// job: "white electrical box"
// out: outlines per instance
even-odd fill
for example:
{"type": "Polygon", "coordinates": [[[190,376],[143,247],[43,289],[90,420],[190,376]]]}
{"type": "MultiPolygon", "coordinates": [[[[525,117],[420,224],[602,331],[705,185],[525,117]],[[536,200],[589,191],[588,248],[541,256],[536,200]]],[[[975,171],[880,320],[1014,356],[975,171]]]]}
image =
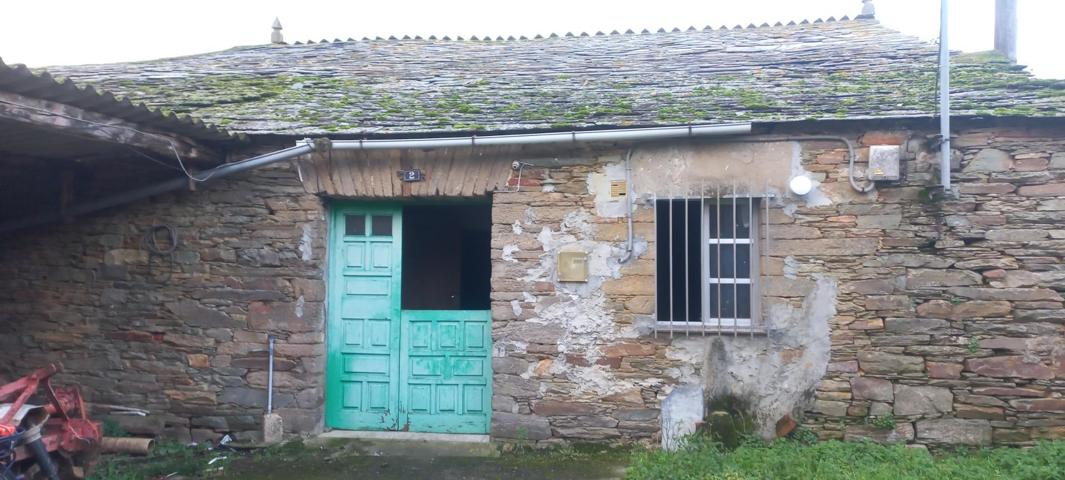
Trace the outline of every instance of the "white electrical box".
{"type": "Polygon", "coordinates": [[[870,147],[869,154],[869,161],[868,178],[873,181],[896,181],[900,179],[900,147],[896,145],[875,145],[870,147]]]}

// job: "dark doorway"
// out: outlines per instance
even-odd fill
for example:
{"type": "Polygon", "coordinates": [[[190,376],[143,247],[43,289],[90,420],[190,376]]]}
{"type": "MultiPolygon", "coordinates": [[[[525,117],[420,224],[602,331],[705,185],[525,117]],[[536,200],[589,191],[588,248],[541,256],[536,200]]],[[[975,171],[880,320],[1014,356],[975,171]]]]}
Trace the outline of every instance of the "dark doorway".
{"type": "Polygon", "coordinates": [[[411,205],[403,208],[403,245],[402,310],[490,310],[491,255],[490,250],[491,228],[491,206],[487,204],[468,204],[446,205],[411,205]]]}

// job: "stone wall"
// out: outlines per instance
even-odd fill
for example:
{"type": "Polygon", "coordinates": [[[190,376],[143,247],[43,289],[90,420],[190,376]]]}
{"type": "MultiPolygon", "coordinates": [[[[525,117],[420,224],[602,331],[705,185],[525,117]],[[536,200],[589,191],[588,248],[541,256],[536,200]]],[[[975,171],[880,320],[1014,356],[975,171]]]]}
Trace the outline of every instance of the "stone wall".
{"type": "MultiPolygon", "coordinates": [[[[963,130],[954,142],[954,177],[960,196],[941,199],[935,185],[938,157],[922,151],[905,165],[907,178],[901,185],[883,188],[869,202],[797,211],[796,224],[818,226],[823,236],[870,236],[878,239],[877,255],[863,256],[853,269],[839,270],[808,252],[796,251],[794,258],[819,270],[833,270],[840,283],[839,314],[832,321],[832,363],[816,394],[810,417],[823,438],[870,438],[931,444],[1018,444],[1065,435],[1065,347],[1061,293],[1065,288],[1065,129],[1004,127],[963,130]],[[890,416],[896,419],[895,429],[878,429],[865,424],[866,418],[890,416]]],[[[813,162],[833,170],[820,153],[813,162]]],[[[908,137],[904,131],[884,137],[908,137]]]]}
{"type": "MultiPolygon", "coordinates": [[[[929,152],[931,131],[833,130],[854,141],[863,160],[873,144],[903,145],[904,179],[861,195],[848,186],[845,147],[834,141],[778,141],[759,146],[750,143],[649,145],[633,150],[634,246],[628,261],[624,201],[608,196],[610,181],[624,179],[626,150],[610,148],[497,155],[531,164],[492,196],[493,436],[500,438],[658,441],[666,433],[682,433],[693,426],[676,420],[691,410],[693,399],[735,395],[751,405],[761,435],[772,436],[776,421],[788,414],[824,437],[923,443],[1019,444],[1065,435],[1065,316],[1061,294],[1065,288],[1065,128],[963,127],[955,143],[957,197],[939,195],[936,154],[929,152]],[[773,193],[768,216],[771,236],[760,283],[765,334],[735,337],[654,330],[655,261],[654,218],[647,196],[691,194],[691,187],[738,183],[751,191],[773,193]],[[558,282],[555,274],[557,254],[571,249],[589,253],[589,282],[558,282]],[[815,180],[815,191],[801,199],[783,190],[787,179],[800,172],[815,180]]],[[[284,164],[197,191],[180,193],[61,226],[15,235],[0,244],[0,318],[10,333],[0,337],[0,375],[11,376],[47,361],[62,360],[92,401],[142,406],[158,414],[137,428],[202,439],[223,432],[256,432],[264,400],[266,331],[279,333],[278,406],[291,432],[314,432],[322,429],[325,224],[323,201],[300,188],[296,173],[284,164]],[[140,242],[145,231],[157,223],[177,226],[181,241],[170,276],[169,259],[148,257],[140,242]]]]}
{"type": "Polygon", "coordinates": [[[941,195],[931,131],[842,131],[866,158],[869,144],[903,145],[904,179],[861,195],[848,185],[845,147],[829,141],[784,142],[758,153],[744,145],[637,148],[636,194],[683,195],[685,183],[714,185],[723,171],[772,192],[770,259],[762,271],[765,336],[737,338],[653,332],[654,258],[653,217],[647,203],[635,202],[635,259],[623,264],[624,210],[602,200],[602,179],[623,179],[622,151],[606,151],[580,165],[528,171],[522,192],[497,192],[494,197],[493,303],[496,352],[494,435],[502,437],[652,440],[675,426],[666,423],[671,394],[681,386],[698,386],[707,398],[724,395],[740,396],[752,405],[760,433],[772,437],[776,421],[786,414],[800,419],[823,438],[871,439],[920,443],[1019,444],[1064,434],[1065,346],[1061,291],[1065,291],[1065,204],[1065,129],[965,128],[955,143],[957,197],[941,195]],[[555,281],[554,258],[567,248],[590,252],[591,278],[587,284],[555,281]],[[762,161],[776,164],[782,154],[785,177],[804,172],[815,180],[816,190],[802,199],[783,192],[775,173],[757,171],[762,161]],[[728,158],[743,150],[756,159],[752,167],[728,158]]]}
{"type": "MultiPolygon", "coordinates": [[[[323,261],[325,253],[323,204],[317,197],[305,195],[294,173],[286,165],[264,169],[191,192],[177,193],[95,216],[75,219],[73,223],[18,234],[0,241],[0,356],[0,378],[14,378],[51,361],[62,361],[66,370],[55,383],[78,383],[90,402],[150,409],[150,417],[115,417],[133,434],[162,434],[182,440],[216,439],[225,431],[247,438],[257,434],[265,405],[267,331],[278,335],[274,403],[289,431],[309,432],[320,430],[323,398],[323,261]],[[150,256],[141,241],[152,225],[171,225],[180,241],[173,256],[150,256]]],[[[98,418],[108,410],[96,409],[98,418]]]]}

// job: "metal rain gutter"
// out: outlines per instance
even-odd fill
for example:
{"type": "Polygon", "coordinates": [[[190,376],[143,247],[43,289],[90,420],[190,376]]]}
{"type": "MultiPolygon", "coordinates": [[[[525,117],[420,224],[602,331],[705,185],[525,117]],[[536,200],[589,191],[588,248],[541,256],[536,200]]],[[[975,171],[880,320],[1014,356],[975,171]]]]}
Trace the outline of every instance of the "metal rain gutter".
{"type": "MultiPolygon", "coordinates": [[[[739,135],[749,134],[752,128],[750,123],[742,124],[700,125],[620,129],[610,130],[557,132],[545,133],[480,136],[369,140],[337,140],[332,142],[332,148],[339,150],[373,150],[423,148],[443,148],[489,146],[551,144],[562,144],[588,142],[610,142],[643,141],[710,136],[739,135]]],[[[307,143],[307,139],[299,143],[307,143]]]]}
{"type": "MultiPolygon", "coordinates": [[[[368,150],[413,149],[515,145],[566,144],[593,142],[637,142],[670,139],[750,134],[752,127],[750,123],[739,124],[699,125],[619,129],[611,130],[556,132],[549,133],[454,137],[430,137],[402,139],[356,140],[339,140],[335,141],[304,139],[292,147],[216,167],[196,174],[205,182],[311,153],[322,148],[330,148],[338,150],[368,150]]],[[[40,214],[0,223],[0,233],[62,221],[63,219],[129,203],[188,187],[191,178],[178,177],[157,184],[74,205],[62,211],[40,214]]]]}
{"type": "Polygon", "coordinates": [[[941,183],[944,191],[951,191],[951,153],[950,130],[950,54],[948,46],[948,0],[941,0],[941,9],[939,45],[939,103],[941,147],[940,156],[940,167],[941,183]]]}

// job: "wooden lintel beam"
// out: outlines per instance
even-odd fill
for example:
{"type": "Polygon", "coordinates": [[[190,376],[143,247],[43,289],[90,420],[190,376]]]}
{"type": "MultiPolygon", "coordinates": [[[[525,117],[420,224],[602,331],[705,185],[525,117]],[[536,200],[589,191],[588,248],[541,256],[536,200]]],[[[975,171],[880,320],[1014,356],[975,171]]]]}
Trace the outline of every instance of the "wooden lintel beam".
{"type": "Polygon", "coordinates": [[[217,153],[191,140],[180,136],[148,131],[135,123],[61,103],[28,97],[8,92],[0,92],[0,119],[18,122],[29,125],[58,131],[65,134],[86,139],[124,145],[148,151],[165,159],[174,159],[174,149],[182,159],[193,162],[219,162],[223,160],[217,153]]]}

